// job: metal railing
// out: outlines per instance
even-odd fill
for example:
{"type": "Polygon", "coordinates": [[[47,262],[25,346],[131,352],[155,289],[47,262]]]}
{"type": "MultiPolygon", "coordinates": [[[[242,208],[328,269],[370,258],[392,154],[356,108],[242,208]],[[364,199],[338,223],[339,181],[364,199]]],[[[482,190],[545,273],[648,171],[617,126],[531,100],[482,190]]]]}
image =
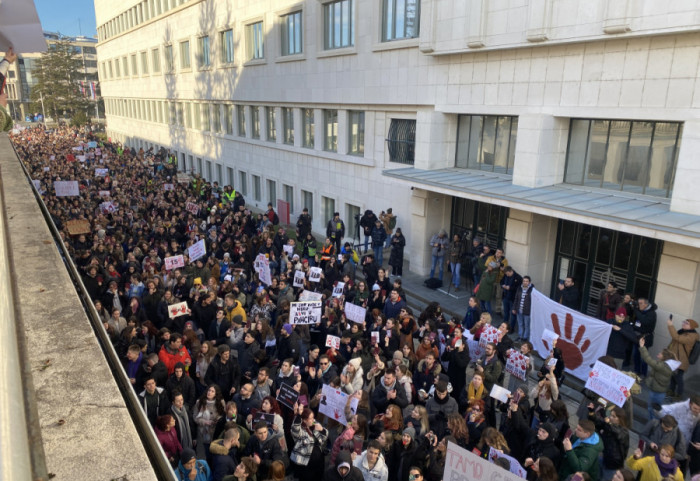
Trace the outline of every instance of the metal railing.
{"type": "MultiPolygon", "coordinates": [[[[154,471],[160,480],[176,480],[177,478],[160,443],[157,438],[133,388],[121,362],[112,344],[83,282],[82,277],[69,254],[64,248],[63,242],[44,202],[31,180],[31,176],[17,154],[15,149],[15,154],[35,197],[71,278],[102,350],[125,402],[126,407],[133,421],[154,471]]],[[[0,435],[5,434],[0,424],[0,435]]],[[[16,444],[13,438],[4,438],[13,440],[13,448],[16,444]]]]}

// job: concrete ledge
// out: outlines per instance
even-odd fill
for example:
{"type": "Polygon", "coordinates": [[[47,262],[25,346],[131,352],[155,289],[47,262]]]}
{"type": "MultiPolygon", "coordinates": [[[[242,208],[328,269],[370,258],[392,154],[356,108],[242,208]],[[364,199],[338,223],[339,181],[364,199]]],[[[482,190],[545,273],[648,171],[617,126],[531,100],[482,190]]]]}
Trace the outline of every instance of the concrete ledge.
{"type": "Polygon", "coordinates": [[[4,207],[8,221],[10,265],[21,326],[20,339],[24,361],[31,370],[31,380],[41,434],[40,442],[44,449],[46,469],[55,480],[109,480],[117,478],[132,481],[157,479],[154,471],[107,362],[27,180],[7,136],[0,133],[0,186],[7,203],[4,207]]]}

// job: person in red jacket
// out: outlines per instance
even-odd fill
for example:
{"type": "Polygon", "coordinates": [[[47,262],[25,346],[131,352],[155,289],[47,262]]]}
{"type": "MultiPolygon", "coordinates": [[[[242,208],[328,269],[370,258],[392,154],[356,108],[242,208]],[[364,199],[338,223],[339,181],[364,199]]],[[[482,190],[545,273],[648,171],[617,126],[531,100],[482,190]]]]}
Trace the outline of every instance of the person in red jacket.
{"type": "Polygon", "coordinates": [[[172,333],[168,342],[164,343],[158,355],[160,360],[164,363],[167,368],[169,376],[173,374],[175,366],[178,362],[182,362],[188,369],[191,364],[191,358],[189,353],[186,348],[182,345],[182,336],[177,333],[172,333]]]}

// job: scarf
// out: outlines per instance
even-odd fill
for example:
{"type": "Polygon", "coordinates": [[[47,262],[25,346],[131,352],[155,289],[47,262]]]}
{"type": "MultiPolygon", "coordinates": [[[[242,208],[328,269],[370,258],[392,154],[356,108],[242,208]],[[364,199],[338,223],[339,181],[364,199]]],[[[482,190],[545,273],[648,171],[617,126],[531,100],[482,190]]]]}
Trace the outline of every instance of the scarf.
{"type": "Polygon", "coordinates": [[[175,417],[180,429],[180,442],[183,448],[183,449],[192,447],[192,435],[188,417],[187,410],[183,408],[184,409],[178,409],[174,405],[170,407],[172,413],[175,417]]]}
{"type": "Polygon", "coordinates": [[[484,387],[483,382],[481,385],[478,390],[479,391],[475,391],[474,388],[473,384],[470,382],[468,386],[468,398],[469,400],[474,399],[482,399],[483,397],[484,391],[484,387]]]}
{"type": "Polygon", "coordinates": [[[654,457],[662,477],[670,476],[671,475],[675,475],[676,471],[678,467],[678,462],[676,459],[672,459],[670,463],[664,463],[661,461],[658,453],[656,453],[654,457]]]}

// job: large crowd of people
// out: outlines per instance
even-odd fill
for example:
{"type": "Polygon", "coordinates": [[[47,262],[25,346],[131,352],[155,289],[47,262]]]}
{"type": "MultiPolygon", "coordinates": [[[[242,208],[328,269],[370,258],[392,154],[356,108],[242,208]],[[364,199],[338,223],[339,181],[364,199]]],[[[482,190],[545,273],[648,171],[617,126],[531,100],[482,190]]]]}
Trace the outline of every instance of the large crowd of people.
{"type": "MultiPolygon", "coordinates": [[[[61,235],[66,251],[83,275],[83,282],[168,459],[180,480],[245,480],[442,481],[448,441],[487,460],[493,449],[520,463],[529,481],[634,481],[636,470],[643,481],[675,480],[700,473],[700,396],[661,406],[668,395],[683,396],[683,378],[697,334],[697,322],[686,319],[680,331],[668,324],[673,343],[654,360],[648,353],[656,323],[655,305],[647,300],[620,294],[614,285],[602,294],[600,319],[613,324],[613,339],[603,362],[615,368],[634,370],[650,384],[650,420],[641,433],[638,450],[628,444],[632,413],[588,392],[574,423],[559,393],[565,365],[556,344],[537,370],[529,337],[531,278],[519,275],[502,252],[475,238],[470,242],[442,231],[428,239],[432,252],[431,276],[442,277],[447,264],[455,290],[478,285],[462,319],[449,319],[435,301],[420,313],[409,308],[401,280],[405,240],[390,208],[378,216],[368,209],[359,221],[365,247],[344,243],[345,225],[338,214],[328,220],[325,239],[317,244],[307,208],[290,227],[281,225],[272,205],[258,215],[249,209],[241,192],[200,178],[178,175],[175,158],[165,151],[139,150],[95,138],[89,129],[26,129],[12,137],[18,154],[28,169],[61,235]],[[313,324],[290,323],[290,305],[310,294],[322,300],[321,320],[313,324]],[[324,385],[347,394],[343,423],[322,413],[324,385]],[[481,358],[472,360],[464,333],[478,340],[487,325],[498,328],[498,339],[488,343],[481,358]],[[506,357],[515,350],[526,356],[528,374],[523,380],[505,372],[506,357]],[[54,181],[78,181],[79,195],[55,196],[54,181]],[[366,309],[365,322],[350,321],[346,315],[346,302],[366,309]],[[256,259],[262,254],[270,271],[269,283],[262,282],[256,259]],[[489,395],[499,385],[512,393],[503,403],[489,395]],[[340,338],[339,346],[326,347],[328,336],[340,338]],[[314,267],[321,267],[320,282],[310,279],[314,267]],[[190,255],[203,240],[206,254],[190,255]],[[86,231],[77,231],[76,220],[88,221],[86,231]],[[387,264],[383,257],[385,247],[390,249],[387,264]],[[169,262],[182,256],[182,265],[169,262]]],[[[573,278],[560,283],[557,301],[573,308],[581,307],[573,278]]],[[[496,463],[509,470],[513,463],[502,456],[496,463]]]]}

